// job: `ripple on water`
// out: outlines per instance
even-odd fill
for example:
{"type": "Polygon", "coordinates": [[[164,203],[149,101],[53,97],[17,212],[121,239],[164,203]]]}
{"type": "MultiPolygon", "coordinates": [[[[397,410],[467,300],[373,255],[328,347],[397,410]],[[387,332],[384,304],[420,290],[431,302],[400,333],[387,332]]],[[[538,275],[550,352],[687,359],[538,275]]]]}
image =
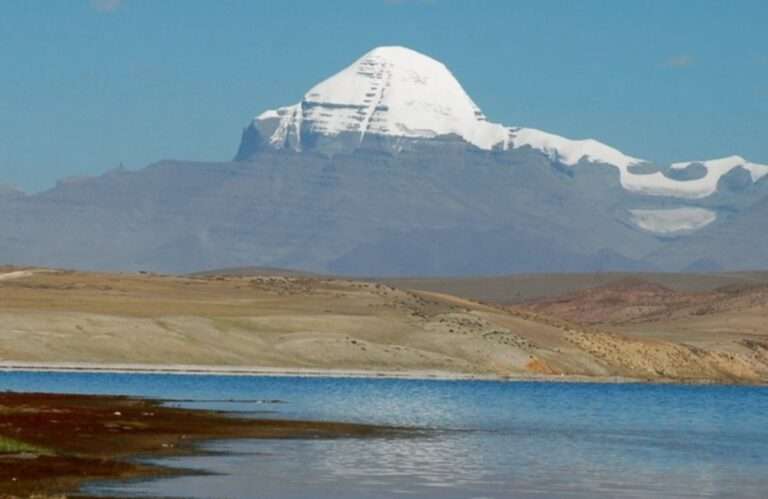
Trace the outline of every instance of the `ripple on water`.
{"type": "Polygon", "coordinates": [[[768,478],[768,388],[746,387],[516,383],[355,379],[293,378],[63,373],[0,373],[0,389],[94,393],[114,393],[172,399],[182,405],[253,413],[254,417],[344,420],[434,429],[415,438],[217,442],[208,446],[217,454],[161,461],[219,474],[94,487],[88,492],[130,495],[192,497],[239,497],[364,499],[376,497],[495,498],[505,497],[626,498],[669,497],[720,498],[765,498],[768,478]],[[279,401],[279,404],[255,404],[259,401],[279,401]]]}

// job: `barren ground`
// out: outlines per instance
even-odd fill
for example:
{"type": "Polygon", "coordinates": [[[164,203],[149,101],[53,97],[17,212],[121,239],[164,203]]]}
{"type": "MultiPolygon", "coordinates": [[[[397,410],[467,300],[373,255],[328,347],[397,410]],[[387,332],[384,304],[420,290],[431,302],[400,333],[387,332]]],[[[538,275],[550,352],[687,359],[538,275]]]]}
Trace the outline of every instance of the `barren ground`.
{"type": "Polygon", "coordinates": [[[731,289],[732,302],[718,306],[723,289],[693,292],[670,290],[660,284],[628,281],[616,289],[577,291],[551,300],[513,306],[479,302],[433,291],[411,291],[379,283],[309,276],[249,275],[179,277],[139,274],[110,274],[16,268],[0,270],[0,298],[0,362],[75,363],[223,366],[281,369],[356,370],[375,373],[433,372],[508,377],[583,377],[601,379],[614,376],[639,379],[762,383],[768,381],[768,337],[765,294],[761,286],[731,289]],[[593,299],[598,291],[607,294],[600,300],[593,299]],[[643,295],[640,306],[631,296],[643,295]],[[650,313],[636,313],[638,306],[650,313]]]}

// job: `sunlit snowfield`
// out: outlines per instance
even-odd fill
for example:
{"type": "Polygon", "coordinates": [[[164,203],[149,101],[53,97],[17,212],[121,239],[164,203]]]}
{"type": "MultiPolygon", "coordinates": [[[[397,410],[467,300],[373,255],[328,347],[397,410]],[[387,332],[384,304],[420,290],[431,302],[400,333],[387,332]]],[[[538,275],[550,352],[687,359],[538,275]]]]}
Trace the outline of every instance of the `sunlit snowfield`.
{"type": "Polygon", "coordinates": [[[414,438],[321,441],[307,440],[217,442],[208,446],[227,453],[200,457],[168,459],[158,462],[208,471],[216,474],[120,484],[93,486],[88,492],[102,494],[185,497],[272,498],[472,497],[476,498],[537,497],[619,498],[630,497],[707,497],[764,498],[768,489],[768,389],[753,387],[684,386],[352,379],[111,374],[0,373],[0,390],[127,394],[176,399],[180,405],[240,411],[259,417],[340,420],[433,429],[414,438]]]}

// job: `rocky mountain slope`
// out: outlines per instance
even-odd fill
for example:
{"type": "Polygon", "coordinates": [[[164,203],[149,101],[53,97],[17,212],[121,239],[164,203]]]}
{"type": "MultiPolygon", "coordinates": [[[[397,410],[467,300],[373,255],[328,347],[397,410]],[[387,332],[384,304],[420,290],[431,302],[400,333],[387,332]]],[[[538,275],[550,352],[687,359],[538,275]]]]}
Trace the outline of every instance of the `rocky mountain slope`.
{"type": "Polygon", "coordinates": [[[572,271],[749,269],[768,266],[763,230],[768,193],[768,167],[737,156],[657,166],[592,139],[573,140],[530,128],[493,123],[487,119],[446,66],[425,55],[402,47],[379,47],[309,90],[297,104],[260,113],[245,130],[235,161],[216,163],[164,161],[138,171],[115,170],[98,177],[64,181],[48,192],[32,195],[0,190],[0,262],[85,268],[185,272],[222,267],[263,266],[360,275],[458,275],[572,271]]]}

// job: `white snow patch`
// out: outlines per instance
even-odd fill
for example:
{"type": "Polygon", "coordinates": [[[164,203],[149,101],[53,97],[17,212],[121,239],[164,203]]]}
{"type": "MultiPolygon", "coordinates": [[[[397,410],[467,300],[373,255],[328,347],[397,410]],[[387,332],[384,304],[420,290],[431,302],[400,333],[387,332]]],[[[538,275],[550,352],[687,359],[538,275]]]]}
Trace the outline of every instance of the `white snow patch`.
{"type": "Polygon", "coordinates": [[[634,175],[633,181],[644,180],[642,192],[653,195],[664,195],[692,199],[698,199],[707,197],[717,192],[718,184],[721,178],[737,167],[742,167],[749,172],[753,182],[757,182],[768,173],[768,166],[752,163],[739,156],[730,156],[730,157],[712,160],[683,162],[670,165],[670,169],[681,170],[693,164],[700,164],[706,168],[706,175],[698,179],[686,180],[678,180],[672,179],[659,172],[650,175],[634,175]],[[640,177],[652,177],[644,179],[640,177]]]}
{"type": "Polygon", "coordinates": [[[270,116],[277,115],[281,120],[279,125],[273,134],[270,138],[270,143],[276,146],[281,146],[287,140],[292,124],[299,122],[297,116],[300,112],[300,104],[291,106],[287,106],[271,111],[267,111],[261,115],[269,113],[270,116]]]}
{"type": "Polygon", "coordinates": [[[720,178],[736,168],[741,167],[750,173],[753,182],[756,182],[768,174],[768,165],[763,165],[750,162],[738,155],[718,159],[675,163],[669,167],[676,170],[682,170],[694,164],[699,164],[705,167],[707,171],[705,178],[710,177],[710,183],[714,181],[714,188],[720,178]]]}
{"type": "Polygon", "coordinates": [[[272,119],[280,118],[280,113],[276,110],[267,110],[262,113],[256,117],[257,120],[261,120],[272,119]]]}
{"type": "Polygon", "coordinates": [[[631,190],[638,190],[653,195],[664,195],[682,198],[695,199],[705,198],[717,192],[718,184],[721,178],[737,167],[741,167],[748,171],[753,182],[757,182],[768,173],[768,166],[752,163],[739,156],[730,156],[730,157],[712,160],[683,162],[670,165],[670,169],[681,170],[693,164],[702,164],[706,169],[706,175],[700,178],[689,180],[678,180],[672,179],[659,172],[649,175],[629,174],[626,181],[633,184],[636,188],[631,190]]]}
{"type": "Polygon", "coordinates": [[[620,151],[593,139],[573,140],[532,128],[518,128],[512,130],[511,145],[515,148],[529,146],[545,153],[552,160],[572,167],[582,160],[609,164],[617,167],[621,170],[626,170],[629,166],[645,162],[643,160],[625,155],[620,151]]]}
{"type": "Polygon", "coordinates": [[[748,162],[739,156],[734,156],[715,160],[675,163],[671,165],[672,169],[681,170],[695,163],[702,164],[707,170],[707,174],[702,178],[691,180],[679,180],[668,177],[661,171],[650,173],[633,173],[630,167],[648,162],[626,155],[620,151],[593,139],[573,140],[531,128],[512,129],[511,144],[515,147],[529,146],[541,151],[552,160],[568,166],[574,166],[583,160],[615,166],[619,170],[621,183],[624,189],[649,195],[696,199],[707,197],[716,192],[719,180],[733,169],[743,166],[751,175],[752,181],[756,182],[768,174],[768,166],[748,162]]]}
{"type": "Polygon", "coordinates": [[[679,207],[681,208],[663,209],[640,209],[630,210],[632,218],[632,222],[642,229],[659,234],[672,234],[680,232],[688,232],[700,229],[715,221],[717,217],[716,213],[707,209],[695,207],[679,207]]]}

